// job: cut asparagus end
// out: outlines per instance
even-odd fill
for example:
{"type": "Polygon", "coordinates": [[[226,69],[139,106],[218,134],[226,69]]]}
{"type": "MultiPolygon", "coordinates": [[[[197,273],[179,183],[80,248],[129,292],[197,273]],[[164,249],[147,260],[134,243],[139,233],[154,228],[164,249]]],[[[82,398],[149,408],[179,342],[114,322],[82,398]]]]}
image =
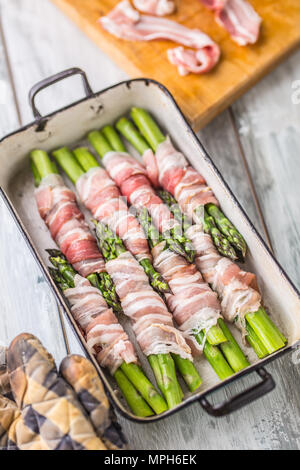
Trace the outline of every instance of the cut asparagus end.
{"type": "Polygon", "coordinates": [[[123,143],[115,129],[110,125],[108,125],[103,128],[102,129],[101,131],[107,140],[114,151],[121,152],[126,152],[126,149],[123,143]]]}
{"type": "Polygon", "coordinates": [[[182,402],[183,393],[177,379],[174,362],[170,354],[158,354],[157,357],[158,363],[161,373],[161,378],[162,382],[161,385],[163,390],[162,392],[167,402],[170,409],[176,406],[182,402]]]}
{"type": "Polygon", "coordinates": [[[246,338],[250,346],[253,348],[259,359],[262,359],[269,355],[268,351],[263,344],[250,325],[247,322],[246,326],[247,334],[246,338]]]}
{"type": "Polygon", "coordinates": [[[227,341],[221,344],[220,347],[229,364],[234,372],[238,372],[249,366],[250,364],[234,337],[227,326],[223,319],[219,318],[218,323],[227,339],[227,341]]]}
{"type": "Polygon", "coordinates": [[[142,397],[137,391],[132,384],[127,378],[120,368],[115,372],[114,377],[127,403],[131,410],[136,416],[143,417],[148,417],[154,415],[153,411],[151,409],[146,402],[142,397]]]}
{"type": "Polygon", "coordinates": [[[213,325],[208,331],[206,335],[206,338],[209,343],[214,346],[216,346],[227,341],[225,334],[224,334],[220,325],[213,325]]]}
{"type": "Polygon", "coordinates": [[[183,378],[190,391],[193,392],[201,386],[202,380],[194,364],[190,360],[183,358],[176,354],[172,354],[176,367],[183,378]]]}
{"type": "Polygon", "coordinates": [[[123,116],[122,118],[117,121],[116,126],[117,129],[130,144],[142,155],[151,147],[145,140],[133,123],[123,116]]]}
{"type": "MultiPolygon", "coordinates": [[[[204,355],[220,379],[220,380],[224,380],[233,375],[234,372],[229,365],[223,355],[221,351],[215,346],[210,345],[208,341],[206,341],[203,350],[204,355]]],[[[203,332],[198,333],[200,334],[194,335],[197,341],[201,346],[205,337],[203,332]]]]}
{"type": "Polygon", "coordinates": [[[96,159],[86,147],[81,147],[73,150],[73,152],[77,161],[86,173],[87,172],[92,168],[99,167],[99,165],[96,159]]]}
{"type": "Polygon", "coordinates": [[[40,184],[42,179],[33,160],[31,158],[30,161],[31,168],[33,175],[34,179],[34,183],[35,187],[38,187],[40,184]]]}
{"type": "Polygon", "coordinates": [[[134,107],[131,111],[131,117],[134,122],[143,136],[151,147],[153,151],[157,151],[156,150],[159,144],[165,141],[165,137],[160,130],[156,123],[147,111],[143,109],[134,107]]]}
{"type": "Polygon", "coordinates": [[[128,364],[125,361],[120,367],[123,372],[135,387],[144,399],[150,406],[154,410],[156,414],[162,413],[168,409],[168,407],[165,401],[161,395],[156,390],[138,365],[132,363],[128,364]]]}
{"type": "Polygon", "coordinates": [[[74,184],[76,184],[77,180],[85,173],[81,166],[77,162],[75,157],[71,151],[67,147],[63,147],[53,152],[54,157],[60,166],[74,184]]]}
{"type": "Polygon", "coordinates": [[[109,152],[113,150],[111,146],[104,135],[99,131],[96,130],[91,132],[88,135],[88,139],[91,144],[101,158],[102,158],[109,152]]]}
{"type": "Polygon", "coordinates": [[[30,154],[31,161],[32,161],[40,178],[42,179],[47,176],[51,174],[55,173],[54,168],[49,156],[46,151],[35,149],[37,150],[33,150],[30,154]]]}
{"type": "Polygon", "coordinates": [[[286,339],[268,316],[262,306],[257,312],[248,313],[245,318],[267,350],[269,354],[271,354],[284,347],[287,341],[286,339]]]}

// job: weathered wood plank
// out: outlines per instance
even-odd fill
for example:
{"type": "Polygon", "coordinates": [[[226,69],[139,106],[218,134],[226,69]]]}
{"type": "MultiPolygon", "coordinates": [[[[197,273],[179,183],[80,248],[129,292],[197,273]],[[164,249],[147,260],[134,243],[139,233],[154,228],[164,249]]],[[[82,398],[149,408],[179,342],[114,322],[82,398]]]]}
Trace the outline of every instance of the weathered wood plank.
{"type": "MultiPolygon", "coordinates": [[[[257,192],[259,201],[269,232],[275,255],[296,285],[300,287],[299,263],[300,259],[299,231],[298,222],[300,214],[299,202],[299,189],[300,167],[299,163],[300,141],[300,106],[292,85],[300,76],[300,52],[298,51],[276,70],[234,105],[234,110],[240,138],[257,192]]],[[[294,392],[299,388],[300,377],[299,362],[296,352],[278,360],[270,369],[279,385],[273,397],[273,409],[268,411],[269,419],[265,419],[255,429],[260,432],[260,442],[264,445],[270,445],[276,448],[300,448],[300,434],[298,418],[300,409],[300,395],[294,392]]]]}

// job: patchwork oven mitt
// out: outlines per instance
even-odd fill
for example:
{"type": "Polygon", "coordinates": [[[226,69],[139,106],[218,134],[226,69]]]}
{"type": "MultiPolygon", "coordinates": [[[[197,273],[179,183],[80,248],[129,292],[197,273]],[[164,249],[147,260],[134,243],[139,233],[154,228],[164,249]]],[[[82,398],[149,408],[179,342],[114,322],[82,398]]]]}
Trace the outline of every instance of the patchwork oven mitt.
{"type": "Polygon", "coordinates": [[[0,449],[17,450],[92,450],[123,449],[127,446],[125,439],[110,407],[101,382],[93,365],[86,358],[76,355],[68,356],[62,361],[59,374],[56,368],[54,360],[37,338],[29,334],[21,334],[13,340],[8,350],[0,352],[0,449]]]}

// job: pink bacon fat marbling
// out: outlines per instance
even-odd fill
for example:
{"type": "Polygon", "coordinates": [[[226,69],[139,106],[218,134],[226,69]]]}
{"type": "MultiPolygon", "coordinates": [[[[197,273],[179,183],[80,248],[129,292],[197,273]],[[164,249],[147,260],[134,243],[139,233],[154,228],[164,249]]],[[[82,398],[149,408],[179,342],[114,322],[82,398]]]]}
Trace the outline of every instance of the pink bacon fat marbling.
{"type": "Polygon", "coordinates": [[[192,211],[199,206],[209,203],[219,204],[210,187],[208,187],[205,180],[200,173],[190,166],[183,154],[175,149],[169,137],[158,146],[156,153],[156,162],[159,174],[159,179],[161,186],[175,196],[183,212],[192,211]]]}
{"type": "Polygon", "coordinates": [[[258,39],[262,20],[251,5],[250,3],[244,0],[200,0],[204,5],[215,12],[215,17],[217,22],[226,29],[236,43],[242,46],[256,43],[258,39]]]}
{"type": "Polygon", "coordinates": [[[221,307],[224,317],[230,322],[234,321],[245,336],[245,314],[257,311],[261,305],[261,296],[258,290],[256,278],[254,274],[243,271],[236,263],[220,255],[217,251],[210,236],[204,233],[201,225],[193,225],[187,230],[186,234],[191,240],[196,251],[196,264],[203,276],[206,282],[212,286],[213,290],[217,292],[221,301],[221,307]]]}
{"type": "MultiPolygon", "coordinates": [[[[102,27],[111,34],[119,38],[132,41],[170,40],[187,47],[196,49],[199,53],[196,58],[198,62],[202,59],[203,63],[202,67],[198,64],[197,73],[203,73],[212,69],[220,59],[220,50],[218,45],[208,36],[198,29],[190,29],[176,22],[164,18],[160,18],[153,16],[141,15],[133,8],[128,0],[123,0],[108,14],[100,18],[99,21],[102,27]]],[[[190,59],[186,65],[186,74],[188,70],[190,59]]],[[[179,64],[179,71],[181,71],[183,66],[179,64]]]]}
{"type": "Polygon", "coordinates": [[[175,2],[171,0],[133,0],[133,3],[136,9],[137,9],[144,13],[157,16],[163,16],[168,15],[174,12],[175,8],[175,2]]]}
{"type": "Polygon", "coordinates": [[[118,294],[120,298],[124,313],[130,318],[133,324],[133,328],[142,351],[145,355],[173,353],[178,354],[183,358],[192,360],[191,349],[187,344],[182,333],[173,326],[173,319],[164,302],[160,296],[153,290],[149,284],[148,279],[143,269],[135,259],[129,252],[124,252],[117,258],[106,263],[106,268],[114,282],[118,294]]]}
{"type": "Polygon", "coordinates": [[[91,169],[79,178],[76,185],[81,200],[90,211],[96,219],[110,226],[124,242],[127,249],[139,260],[146,258],[151,259],[148,243],[143,230],[135,216],[129,212],[128,207],[115,183],[104,169],[98,167],[91,169]]]}
{"type": "Polygon", "coordinates": [[[56,242],[68,260],[81,275],[85,277],[90,274],[96,272],[101,272],[105,270],[105,263],[97,247],[96,239],[91,233],[77,204],[75,194],[64,183],[60,175],[53,174],[44,178],[35,192],[36,201],[40,215],[44,220],[51,233],[52,237],[56,242]]]}
{"type": "Polygon", "coordinates": [[[175,225],[179,225],[168,208],[156,194],[150,180],[147,176],[147,170],[138,161],[127,153],[108,152],[103,159],[103,163],[110,176],[116,183],[120,187],[122,195],[126,197],[129,203],[138,210],[140,210],[146,207],[152,217],[153,222],[162,233],[175,225]]]}
{"type": "Polygon", "coordinates": [[[166,294],[167,304],[181,330],[192,349],[195,356],[201,354],[203,348],[195,339],[194,335],[203,330],[207,331],[216,324],[220,314],[221,307],[217,295],[202,278],[195,265],[190,264],[181,256],[165,248],[165,242],[162,242],[155,246],[152,251],[155,269],[167,280],[172,292],[171,294],[166,294]]]}
{"type": "Polygon", "coordinates": [[[137,357],[133,346],[123,328],[118,321],[113,312],[107,305],[100,291],[96,288],[92,287],[88,280],[76,274],[74,281],[76,287],[65,290],[64,293],[71,306],[71,311],[75,320],[85,334],[88,347],[95,356],[100,365],[109,369],[112,375],[124,361],[127,363],[137,363],[137,357]]]}

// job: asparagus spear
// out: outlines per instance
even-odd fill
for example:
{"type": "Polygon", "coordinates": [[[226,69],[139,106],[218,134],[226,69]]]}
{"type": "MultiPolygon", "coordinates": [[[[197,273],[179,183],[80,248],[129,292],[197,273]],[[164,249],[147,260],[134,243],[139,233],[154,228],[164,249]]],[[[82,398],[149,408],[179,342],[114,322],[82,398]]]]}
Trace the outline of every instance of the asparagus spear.
{"type": "MultiPolygon", "coordinates": [[[[148,379],[144,374],[141,368],[136,364],[123,362],[114,375],[117,382],[121,389],[126,400],[133,412],[139,416],[149,416],[153,415],[151,408],[158,414],[159,414],[167,410],[167,406],[164,400],[156,390],[148,379]]],[[[53,279],[63,291],[74,286],[74,279],[76,272],[70,264],[66,263],[63,267],[63,271],[59,269],[60,265],[58,263],[58,269],[51,268],[49,270],[53,279]]]]}
{"type": "MultiPolygon", "coordinates": [[[[157,354],[159,355],[149,357],[148,359],[156,378],[158,385],[166,399],[169,407],[173,407],[180,403],[182,398],[182,392],[176,377],[174,360],[170,354],[157,354]]],[[[94,221],[96,229],[96,236],[100,250],[103,248],[102,254],[107,261],[118,258],[119,255],[125,251],[125,247],[119,237],[110,230],[110,228],[100,222],[94,221]]],[[[184,360],[178,356],[176,360],[180,367],[183,374],[183,378],[187,379],[187,384],[192,391],[199,387],[201,383],[201,379],[197,371],[194,366],[190,361],[184,362],[184,360]]]]}
{"type": "MultiPolygon", "coordinates": [[[[131,117],[135,123],[139,130],[153,150],[156,151],[159,144],[165,140],[165,137],[154,120],[146,110],[139,108],[132,108],[131,113],[131,117]]],[[[221,232],[227,237],[228,241],[240,251],[244,257],[246,253],[247,247],[245,240],[234,226],[218,208],[215,204],[208,204],[207,207],[209,213],[214,219],[221,232]]]]}
{"type": "MultiPolygon", "coordinates": [[[[248,334],[246,337],[249,343],[253,347],[259,358],[264,357],[284,347],[287,341],[283,334],[279,330],[268,316],[262,307],[256,312],[249,313],[245,316],[246,322],[246,327],[248,334]]],[[[164,199],[168,204],[173,202],[173,197],[164,199]]],[[[177,210],[177,216],[178,214],[178,209],[177,210]]]]}

